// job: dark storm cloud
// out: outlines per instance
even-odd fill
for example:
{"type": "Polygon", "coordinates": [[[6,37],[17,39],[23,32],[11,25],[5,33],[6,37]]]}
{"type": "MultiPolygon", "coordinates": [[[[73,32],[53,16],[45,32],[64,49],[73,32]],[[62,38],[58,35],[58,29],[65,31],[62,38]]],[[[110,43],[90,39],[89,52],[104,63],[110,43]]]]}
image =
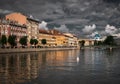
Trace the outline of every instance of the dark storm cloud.
{"type": "Polygon", "coordinates": [[[120,3],[120,0],[102,0],[109,3],[118,3],[116,4],[120,3]]]}
{"type": "Polygon", "coordinates": [[[83,28],[87,25],[91,25],[96,24],[96,30],[94,31],[102,31],[104,30],[106,25],[108,24],[113,25],[118,28],[120,28],[120,17],[119,19],[120,11],[120,0],[0,0],[0,9],[1,7],[0,14],[3,10],[3,9],[9,12],[10,11],[15,11],[24,13],[30,15],[32,15],[37,18],[41,20],[40,21],[44,20],[48,22],[48,27],[53,27],[54,29],[54,26],[66,25],[66,27],[68,27],[70,32],[79,33],[79,36],[84,36],[84,34],[82,31],[83,28]]]}

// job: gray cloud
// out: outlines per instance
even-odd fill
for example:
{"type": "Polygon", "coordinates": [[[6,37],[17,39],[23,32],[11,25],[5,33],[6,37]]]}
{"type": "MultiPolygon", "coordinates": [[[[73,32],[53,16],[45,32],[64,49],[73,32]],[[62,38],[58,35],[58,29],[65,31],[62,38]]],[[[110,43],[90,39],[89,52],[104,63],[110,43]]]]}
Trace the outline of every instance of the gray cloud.
{"type": "Polygon", "coordinates": [[[86,26],[81,30],[85,33],[91,33],[96,29],[96,25],[94,23],[93,25],[86,26]]]}
{"type": "Polygon", "coordinates": [[[69,32],[69,30],[66,25],[61,25],[61,26],[57,28],[55,27],[54,29],[58,30],[62,32],[69,32]]]}
{"type": "Polygon", "coordinates": [[[42,21],[39,25],[39,29],[43,29],[48,30],[47,23],[48,22],[42,21]]]}
{"type": "Polygon", "coordinates": [[[42,21],[44,20],[47,21],[48,25],[53,25],[53,29],[55,25],[53,24],[63,25],[65,24],[67,28],[69,28],[70,31],[75,31],[73,32],[77,34],[80,36],[86,36],[86,34],[82,32],[82,28],[83,30],[84,26],[89,25],[96,24],[96,26],[97,26],[95,30],[98,31],[103,31],[106,25],[109,24],[115,26],[116,28],[120,28],[120,16],[119,18],[120,12],[120,0],[1,0],[0,3],[0,8],[3,9],[11,11],[16,11],[21,12],[27,14],[31,14],[42,21]]]}
{"type": "Polygon", "coordinates": [[[102,0],[108,3],[112,3],[119,4],[120,2],[120,0],[102,0]]]}
{"type": "Polygon", "coordinates": [[[13,11],[6,10],[0,9],[0,14],[3,14],[12,13],[13,11]]]}

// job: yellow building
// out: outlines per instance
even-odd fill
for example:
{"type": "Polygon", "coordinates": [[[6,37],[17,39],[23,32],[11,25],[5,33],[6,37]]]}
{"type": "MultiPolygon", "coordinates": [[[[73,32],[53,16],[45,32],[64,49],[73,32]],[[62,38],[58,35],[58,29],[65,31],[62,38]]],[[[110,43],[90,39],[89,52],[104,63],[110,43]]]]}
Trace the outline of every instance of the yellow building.
{"type": "Polygon", "coordinates": [[[43,46],[52,47],[59,47],[66,46],[66,38],[63,34],[56,30],[46,30],[40,29],[39,32],[39,45],[43,46]],[[43,39],[46,39],[46,43],[44,46],[41,42],[42,38],[43,39]]]}
{"type": "Polygon", "coordinates": [[[55,46],[55,39],[53,35],[47,30],[41,29],[39,29],[38,40],[39,40],[39,44],[37,45],[43,46],[48,46],[46,47],[55,46]],[[43,40],[41,39],[46,39],[46,43],[47,44],[43,45],[41,41],[43,40]]]}
{"type": "Polygon", "coordinates": [[[54,35],[54,36],[56,39],[56,46],[62,46],[60,47],[65,46],[66,46],[66,39],[64,35],[62,34],[57,34],[59,35],[54,35]]]}
{"type": "Polygon", "coordinates": [[[69,35],[66,35],[58,31],[53,29],[54,30],[46,30],[40,29],[39,32],[39,45],[41,46],[54,47],[77,47],[78,45],[78,41],[77,37],[69,33],[69,35]],[[46,43],[44,46],[41,42],[42,38],[43,39],[46,39],[46,43]]]}
{"type": "Polygon", "coordinates": [[[78,44],[78,40],[76,36],[70,33],[64,33],[65,37],[66,35],[67,42],[67,46],[71,47],[75,47],[76,46],[77,48],[78,44]]]}
{"type": "Polygon", "coordinates": [[[60,32],[56,30],[50,30],[50,34],[51,32],[53,36],[54,39],[55,37],[55,46],[60,46],[58,47],[66,46],[66,39],[65,35],[64,35],[60,32]]]}

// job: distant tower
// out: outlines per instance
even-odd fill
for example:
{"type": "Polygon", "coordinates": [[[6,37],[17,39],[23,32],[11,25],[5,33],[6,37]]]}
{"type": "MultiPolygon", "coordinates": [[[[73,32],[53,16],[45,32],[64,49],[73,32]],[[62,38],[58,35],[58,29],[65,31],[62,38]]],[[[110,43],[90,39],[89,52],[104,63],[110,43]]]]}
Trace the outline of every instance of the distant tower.
{"type": "Polygon", "coordinates": [[[95,40],[100,40],[101,37],[100,34],[96,33],[98,34],[95,34],[94,39],[95,40]]]}

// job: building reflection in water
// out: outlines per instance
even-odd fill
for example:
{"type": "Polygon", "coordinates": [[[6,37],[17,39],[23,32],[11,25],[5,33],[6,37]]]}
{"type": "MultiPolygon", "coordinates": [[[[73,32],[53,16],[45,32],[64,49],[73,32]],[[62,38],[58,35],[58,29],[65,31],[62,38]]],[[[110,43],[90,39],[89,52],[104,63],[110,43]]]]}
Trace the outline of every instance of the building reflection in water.
{"type": "Polygon", "coordinates": [[[68,70],[72,70],[72,66],[76,66],[77,62],[79,62],[79,49],[78,51],[76,50],[69,50],[65,51],[56,51],[40,52],[24,53],[18,53],[14,54],[16,53],[8,54],[0,54],[0,84],[14,84],[28,82],[32,80],[38,78],[36,77],[40,76],[40,72],[41,70],[50,69],[63,70],[61,69],[68,70]]]}

